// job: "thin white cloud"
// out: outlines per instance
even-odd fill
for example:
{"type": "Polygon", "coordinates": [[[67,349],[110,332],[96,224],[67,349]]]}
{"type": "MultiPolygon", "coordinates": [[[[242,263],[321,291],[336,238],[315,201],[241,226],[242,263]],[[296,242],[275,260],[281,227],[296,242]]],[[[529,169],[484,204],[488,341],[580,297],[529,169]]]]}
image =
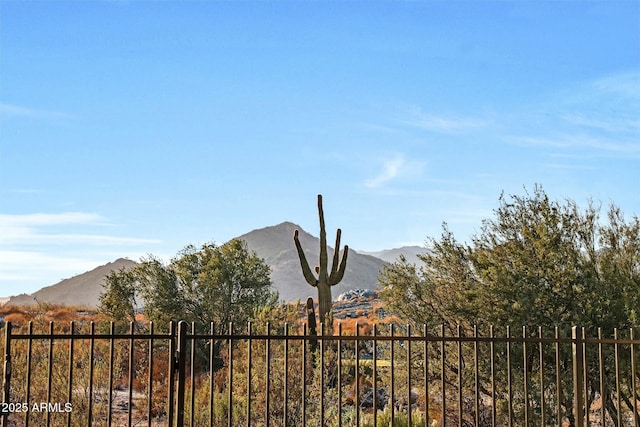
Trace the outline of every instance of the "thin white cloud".
{"type": "Polygon", "coordinates": [[[591,85],[597,92],[622,98],[629,98],[636,101],[640,100],[640,72],[633,70],[635,71],[625,71],[601,77],[593,81],[591,85]]]}
{"type": "Polygon", "coordinates": [[[600,156],[607,154],[611,156],[630,156],[635,157],[640,156],[640,142],[635,142],[613,141],[606,137],[600,138],[584,134],[567,134],[561,133],[556,135],[534,136],[514,136],[507,138],[514,144],[525,146],[531,146],[552,147],[560,149],[566,149],[579,150],[590,149],[599,151],[600,156]]]}
{"type": "Polygon", "coordinates": [[[640,136],[640,118],[636,117],[630,118],[621,117],[621,116],[604,119],[601,117],[593,117],[593,115],[581,114],[567,114],[561,117],[567,124],[587,128],[598,130],[609,133],[616,132],[616,133],[627,132],[635,132],[640,136]]]}
{"type": "Polygon", "coordinates": [[[640,157],[640,72],[621,72],[578,84],[573,87],[555,94],[533,110],[525,110],[506,119],[509,131],[503,137],[506,142],[522,146],[549,148],[549,155],[556,156],[560,154],[579,156],[583,157],[588,154],[604,157],[640,157]]]}
{"type": "Polygon", "coordinates": [[[546,163],[541,166],[549,169],[564,170],[589,170],[594,171],[599,169],[594,166],[577,164],[554,163],[546,163]]]}
{"type": "Polygon", "coordinates": [[[73,244],[112,245],[124,245],[157,244],[159,240],[142,238],[113,236],[101,234],[83,233],[47,232],[47,229],[54,227],[80,226],[103,227],[109,224],[104,217],[93,213],[73,212],[65,212],[67,213],[49,214],[40,213],[19,215],[0,214],[0,247],[10,245],[58,244],[57,245],[73,244]]]}
{"type": "Polygon", "coordinates": [[[414,120],[405,122],[406,124],[426,130],[446,133],[449,132],[457,132],[480,128],[488,125],[485,121],[478,119],[449,117],[430,115],[424,115],[414,120]]]}
{"type": "Polygon", "coordinates": [[[424,166],[423,162],[413,161],[408,161],[404,155],[398,154],[391,158],[385,159],[382,163],[382,167],[379,173],[375,176],[365,181],[365,186],[369,188],[378,188],[391,181],[399,177],[414,176],[420,175],[424,166]]]}
{"type": "Polygon", "coordinates": [[[467,117],[456,115],[450,115],[426,113],[420,107],[414,106],[402,113],[402,117],[397,121],[403,125],[417,128],[431,132],[446,133],[455,133],[466,132],[488,127],[491,122],[485,118],[475,117],[467,117]]]}
{"type": "Polygon", "coordinates": [[[18,118],[47,119],[72,119],[76,116],[63,112],[59,111],[45,110],[21,106],[12,104],[0,103],[0,117],[5,118],[11,117],[18,118]]]}
{"type": "Polygon", "coordinates": [[[14,214],[0,214],[0,245],[35,243],[47,238],[47,235],[41,230],[50,227],[77,225],[98,225],[104,223],[104,218],[97,214],[77,212],[68,212],[64,213],[52,214],[39,213],[18,215],[14,214]]]}
{"type": "Polygon", "coordinates": [[[365,185],[370,188],[374,188],[378,187],[387,182],[395,178],[398,174],[406,161],[403,157],[398,156],[396,158],[385,161],[383,165],[382,171],[375,177],[366,181],[365,185]]]}
{"type": "Polygon", "coordinates": [[[44,286],[50,285],[64,278],[90,270],[100,265],[125,256],[135,259],[148,252],[151,246],[161,244],[161,240],[126,236],[121,236],[101,232],[106,228],[113,230],[117,227],[103,216],[94,213],[78,212],[64,212],[61,213],[0,214],[0,290],[0,296],[13,295],[24,292],[31,293],[44,286]]]}
{"type": "Polygon", "coordinates": [[[34,111],[24,107],[4,103],[0,103],[0,115],[5,116],[31,116],[34,111]]]}
{"type": "Polygon", "coordinates": [[[30,233],[19,235],[20,241],[14,237],[14,243],[31,244],[65,245],[72,244],[79,244],[99,246],[120,245],[158,244],[162,241],[155,239],[147,239],[141,238],[123,237],[95,234],[51,234],[30,233]]]}
{"type": "Polygon", "coordinates": [[[11,226],[42,226],[68,224],[90,224],[105,223],[105,218],[95,213],[73,212],[65,212],[53,214],[39,213],[18,215],[16,214],[0,214],[0,226],[4,225],[11,226]]]}

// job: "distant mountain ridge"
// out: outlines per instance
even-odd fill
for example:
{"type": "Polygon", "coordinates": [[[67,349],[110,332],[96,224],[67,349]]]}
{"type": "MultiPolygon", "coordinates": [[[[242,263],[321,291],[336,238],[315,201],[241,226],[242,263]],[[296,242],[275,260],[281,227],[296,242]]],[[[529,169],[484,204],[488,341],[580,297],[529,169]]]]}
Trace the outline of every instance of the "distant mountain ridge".
{"type": "MultiPolygon", "coordinates": [[[[294,244],[293,239],[294,230],[299,229],[299,238],[309,263],[313,266],[318,263],[319,255],[319,239],[306,232],[299,226],[290,222],[285,222],[277,225],[254,230],[237,238],[247,242],[248,247],[265,260],[272,270],[271,276],[274,287],[280,294],[280,299],[287,301],[305,300],[308,296],[317,297],[316,290],[305,281],[294,244]]],[[[348,253],[347,266],[343,280],[331,289],[334,297],[341,293],[351,290],[360,289],[375,289],[379,272],[387,263],[380,259],[369,255],[360,254],[350,248],[348,253]]],[[[329,248],[329,258],[333,257],[333,248],[329,248]]]]}
{"type": "Polygon", "coordinates": [[[425,253],[427,251],[424,247],[416,246],[402,246],[404,247],[374,252],[361,252],[364,254],[370,255],[383,260],[388,263],[399,261],[401,254],[410,263],[420,265],[424,262],[417,256],[425,253]]]}
{"type": "Polygon", "coordinates": [[[112,271],[132,268],[138,263],[128,259],[120,258],[113,262],[98,267],[92,270],[76,276],[63,280],[56,284],[43,288],[31,295],[23,294],[11,297],[7,303],[11,305],[33,305],[39,302],[44,302],[74,306],[95,307],[99,304],[99,296],[103,289],[104,278],[112,271]]]}
{"type": "MultiPolygon", "coordinates": [[[[303,276],[293,240],[294,230],[299,229],[299,237],[310,265],[314,266],[318,263],[319,251],[319,239],[303,230],[300,226],[290,222],[284,222],[277,225],[254,230],[238,237],[246,242],[248,246],[271,267],[271,277],[274,289],[278,291],[281,300],[289,301],[306,300],[308,296],[317,297],[316,289],[306,283],[303,276]]],[[[121,258],[115,261],[41,289],[30,295],[23,294],[11,297],[7,304],[16,305],[33,305],[39,301],[59,304],[92,307],[99,305],[99,296],[103,290],[104,277],[112,271],[123,268],[128,269],[134,267],[137,263],[131,260],[121,258]]],[[[332,288],[334,298],[345,292],[357,289],[375,289],[380,270],[402,253],[410,260],[418,247],[408,247],[374,253],[362,253],[349,249],[346,271],[342,282],[332,288]]],[[[329,257],[333,256],[333,248],[329,248],[329,257]]],[[[348,236],[344,240],[348,243],[348,236]]]]}

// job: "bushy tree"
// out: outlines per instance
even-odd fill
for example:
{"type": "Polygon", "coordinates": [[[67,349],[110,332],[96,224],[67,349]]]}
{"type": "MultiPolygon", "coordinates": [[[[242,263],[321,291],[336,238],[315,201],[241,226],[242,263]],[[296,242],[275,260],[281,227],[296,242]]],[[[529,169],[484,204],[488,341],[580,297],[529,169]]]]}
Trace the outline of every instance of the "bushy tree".
{"type": "Polygon", "coordinates": [[[130,271],[123,268],[119,270],[110,272],[105,278],[104,289],[99,298],[99,307],[101,312],[112,319],[116,319],[120,323],[128,323],[135,320],[135,314],[136,300],[135,296],[136,288],[136,276],[130,271]]]}
{"type": "Polygon", "coordinates": [[[611,206],[607,214],[608,222],[601,222],[600,208],[591,203],[581,210],[574,201],[568,200],[564,203],[551,201],[540,187],[536,187],[533,193],[522,196],[501,197],[494,218],[484,220],[480,232],[471,238],[471,244],[459,243],[445,225],[441,240],[429,239],[429,250],[419,257],[425,264],[419,267],[402,260],[384,269],[379,278],[379,285],[389,308],[408,318],[431,324],[449,323],[454,324],[564,326],[579,325],[587,327],[627,328],[639,325],[640,293],[640,221],[636,216],[627,222],[617,206],[611,206]]]}
{"type": "MultiPolygon", "coordinates": [[[[417,267],[403,259],[383,270],[379,278],[382,295],[389,309],[409,321],[434,327],[444,323],[452,333],[457,325],[479,325],[486,330],[489,325],[510,325],[516,328],[526,325],[548,328],[559,327],[565,336],[572,325],[584,326],[593,334],[598,326],[609,333],[615,328],[622,329],[640,326],[640,221],[636,216],[627,221],[618,207],[611,205],[605,218],[601,218],[600,207],[591,202],[583,209],[571,200],[560,202],[550,200],[541,187],[536,186],[532,194],[501,196],[493,218],[484,220],[479,233],[473,236],[470,244],[459,243],[445,225],[441,239],[429,239],[429,250],[419,257],[425,264],[417,267]]],[[[562,354],[561,365],[569,368],[571,364],[570,354],[562,354]]],[[[571,414],[571,396],[563,396],[566,413],[571,414]]],[[[595,397],[598,385],[594,380],[590,399],[595,397]]],[[[610,395],[606,403],[611,412],[615,412],[610,395]]],[[[590,367],[595,375],[598,366],[590,367]]]]}
{"type": "Polygon", "coordinates": [[[131,270],[112,273],[107,279],[101,299],[101,311],[119,318],[132,312],[135,301],[134,295],[138,295],[146,317],[162,327],[172,320],[184,320],[207,326],[212,321],[222,330],[231,322],[242,324],[249,320],[256,309],[277,303],[278,295],[271,288],[270,271],[269,266],[253,252],[249,250],[245,242],[236,239],[219,246],[212,243],[205,244],[200,248],[190,245],[186,247],[167,264],[151,255],[131,270]]]}

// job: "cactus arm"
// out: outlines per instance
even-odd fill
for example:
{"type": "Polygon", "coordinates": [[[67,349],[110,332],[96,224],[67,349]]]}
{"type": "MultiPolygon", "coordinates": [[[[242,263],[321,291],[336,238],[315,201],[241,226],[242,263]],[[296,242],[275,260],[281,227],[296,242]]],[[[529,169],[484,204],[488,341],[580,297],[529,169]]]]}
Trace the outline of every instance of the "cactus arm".
{"type": "Polygon", "coordinates": [[[328,268],[328,260],[326,238],[326,233],[324,217],[323,209],[322,204],[322,196],[318,194],[318,207],[320,226],[320,244],[319,267],[319,274],[318,281],[322,283],[326,283],[328,279],[327,266],[328,268]]]}
{"type": "Polygon", "coordinates": [[[339,261],[339,251],[341,235],[341,229],[337,229],[336,239],[336,243],[334,247],[333,261],[332,263],[331,272],[329,276],[330,277],[330,281],[332,281],[332,279],[335,275],[338,269],[339,261]]]}
{"type": "MultiPolygon", "coordinates": [[[[349,249],[347,245],[345,245],[342,257],[339,268],[334,272],[333,270],[330,278],[329,283],[331,286],[335,285],[341,281],[344,275],[346,268],[347,259],[348,253],[348,249],[349,249]]],[[[335,253],[337,255],[337,249],[335,253]]]]}
{"type": "Polygon", "coordinates": [[[312,286],[317,286],[318,281],[315,277],[313,273],[310,268],[305,255],[298,237],[298,230],[294,230],[294,240],[300,262],[303,274],[307,282],[312,286]]]}

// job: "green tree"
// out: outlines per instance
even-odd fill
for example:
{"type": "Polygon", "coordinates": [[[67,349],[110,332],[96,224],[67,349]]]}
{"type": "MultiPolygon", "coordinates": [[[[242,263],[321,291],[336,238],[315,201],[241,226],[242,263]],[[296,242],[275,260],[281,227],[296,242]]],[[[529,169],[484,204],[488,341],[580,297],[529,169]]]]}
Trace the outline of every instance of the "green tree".
{"type": "Polygon", "coordinates": [[[278,294],[271,289],[270,268],[265,262],[249,249],[244,241],[235,239],[220,246],[205,244],[199,249],[188,245],[169,265],[175,276],[185,319],[201,323],[215,322],[225,328],[231,322],[244,325],[253,315],[256,310],[268,306],[277,304],[278,294]]]}
{"type": "MultiPolygon", "coordinates": [[[[470,326],[475,324],[487,328],[492,325],[559,327],[565,335],[572,324],[582,326],[594,333],[599,326],[606,331],[639,326],[640,294],[640,221],[636,216],[627,221],[617,206],[609,207],[606,222],[600,218],[600,207],[591,202],[583,210],[572,200],[560,202],[550,200],[541,187],[536,186],[532,195],[501,197],[494,217],[483,221],[480,232],[473,236],[470,244],[459,243],[445,225],[441,240],[430,239],[430,250],[420,256],[425,265],[419,267],[402,260],[385,269],[380,275],[379,286],[383,288],[382,296],[391,311],[410,321],[431,326],[442,323],[452,332],[456,325],[470,326]]],[[[571,423],[571,397],[564,392],[571,387],[564,387],[563,405],[571,423]]],[[[571,367],[571,357],[568,352],[561,357],[561,366],[571,367]]],[[[605,404],[613,416],[616,410],[610,393],[605,404]]],[[[595,398],[599,384],[592,380],[589,399],[595,398]]],[[[591,372],[597,378],[597,366],[589,366],[591,372]]],[[[614,386],[607,384],[607,390],[614,390],[614,386]]],[[[629,391],[624,399],[630,403],[629,391]]],[[[589,360],[598,361],[596,355],[589,360]]]]}
{"type": "Polygon", "coordinates": [[[117,311],[113,308],[130,307],[130,295],[138,295],[142,304],[145,316],[162,327],[172,320],[182,320],[208,326],[209,322],[214,322],[220,330],[226,328],[230,322],[245,324],[257,309],[277,303],[278,296],[276,292],[272,291],[269,266],[253,252],[249,250],[245,242],[236,239],[219,246],[212,243],[204,244],[200,249],[190,245],[186,247],[166,265],[153,255],[143,259],[139,265],[128,272],[121,271],[112,274],[105,284],[105,290],[101,299],[101,307],[104,312],[119,316],[122,311],[117,311]],[[124,288],[128,292],[120,292],[124,288]]]}
{"type": "Polygon", "coordinates": [[[105,277],[104,287],[104,291],[99,298],[99,308],[102,313],[113,319],[117,319],[119,323],[128,323],[135,320],[135,315],[136,299],[135,295],[136,289],[136,278],[134,272],[123,268],[117,271],[113,271],[105,277]]]}
{"type": "Polygon", "coordinates": [[[185,296],[182,291],[179,279],[173,267],[174,260],[166,266],[160,259],[150,254],[147,258],[143,259],[133,272],[136,282],[136,289],[140,296],[145,316],[150,320],[158,324],[161,328],[166,326],[171,320],[191,320],[185,296]]]}

